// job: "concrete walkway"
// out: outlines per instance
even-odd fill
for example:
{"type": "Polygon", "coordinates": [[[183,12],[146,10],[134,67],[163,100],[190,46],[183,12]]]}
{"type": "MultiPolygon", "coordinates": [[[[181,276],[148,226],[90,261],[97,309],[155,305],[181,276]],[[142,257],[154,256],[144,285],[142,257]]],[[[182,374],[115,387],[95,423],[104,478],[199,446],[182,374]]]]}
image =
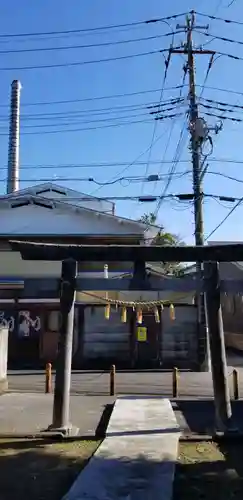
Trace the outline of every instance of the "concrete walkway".
{"type": "Polygon", "coordinates": [[[172,491],[179,436],[179,429],[169,399],[143,397],[138,399],[134,397],[121,397],[116,402],[107,431],[107,436],[95,454],[63,500],[170,500],[172,496],[172,491]]]}

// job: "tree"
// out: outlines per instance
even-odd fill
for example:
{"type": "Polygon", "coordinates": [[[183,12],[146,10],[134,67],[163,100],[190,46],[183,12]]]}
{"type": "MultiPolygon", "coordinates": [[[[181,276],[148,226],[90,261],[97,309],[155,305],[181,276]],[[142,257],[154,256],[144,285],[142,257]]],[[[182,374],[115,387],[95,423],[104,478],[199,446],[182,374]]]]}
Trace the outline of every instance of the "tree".
{"type": "MultiPolygon", "coordinates": [[[[168,246],[176,246],[184,244],[179,237],[169,232],[165,231],[164,226],[161,226],[158,231],[157,235],[153,239],[151,244],[155,245],[168,246]]],[[[184,267],[181,263],[169,263],[161,262],[160,265],[162,267],[165,274],[182,275],[184,267]]],[[[156,225],[156,214],[152,213],[145,214],[138,220],[148,225],[156,225]]]]}

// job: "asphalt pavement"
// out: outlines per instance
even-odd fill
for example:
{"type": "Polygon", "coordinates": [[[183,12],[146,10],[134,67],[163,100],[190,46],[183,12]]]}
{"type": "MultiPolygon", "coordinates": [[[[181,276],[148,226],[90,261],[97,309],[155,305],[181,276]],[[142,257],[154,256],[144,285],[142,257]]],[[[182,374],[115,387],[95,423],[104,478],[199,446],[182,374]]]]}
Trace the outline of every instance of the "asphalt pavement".
{"type": "MultiPolygon", "coordinates": [[[[12,392],[0,396],[0,435],[3,436],[9,435],[13,436],[20,435],[34,435],[47,430],[52,423],[53,403],[53,395],[49,394],[31,393],[22,392],[16,393],[12,392]]],[[[79,429],[79,436],[93,437],[101,426],[102,422],[101,418],[104,413],[106,406],[114,403],[114,398],[107,396],[87,397],[80,395],[72,395],[70,398],[70,423],[79,429]]]]}
{"type": "MultiPolygon", "coordinates": [[[[136,372],[132,371],[130,372],[120,372],[116,373],[115,384],[115,390],[117,395],[156,395],[172,397],[172,373],[160,371],[154,372],[150,371],[136,372]]],[[[105,396],[109,395],[109,373],[105,372],[92,372],[76,371],[72,373],[71,390],[71,394],[75,395],[98,396],[105,396]]],[[[213,392],[212,377],[211,373],[180,372],[179,376],[178,391],[178,396],[185,398],[209,398],[213,397],[213,392]]],[[[17,371],[8,373],[9,389],[11,392],[44,393],[45,389],[45,372],[17,371]]],[[[239,376],[239,387],[240,397],[243,397],[243,368],[238,368],[239,376]]],[[[232,392],[232,372],[233,368],[229,366],[228,371],[230,389],[232,392]]],[[[55,374],[53,374],[53,385],[55,378],[55,374]]]]}
{"type": "MultiPolygon", "coordinates": [[[[120,371],[116,373],[115,383],[116,395],[156,395],[172,397],[172,372],[160,370],[145,370],[141,371],[120,371]]],[[[75,370],[72,372],[71,387],[71,394],[76,395],[101,396],[105,396],[109,395],[109,390],[110,378],[108,371],[87,371],[75,370]]],[[[211,373],[187,372],[183,371],[179,373],[178,396],[185,398],[209,398],[213,397],[213,392],[212,377],[211,373]]],[[[40,370],[39,371],[29,370],[9,370],[8,375],[9,389],[11,392],[44,393],[45,389],[45,372],[40,370]]],[[[243,397],[243,355],[230,352],[228,354],[228,369],[230,390],[232,390],[232,374],[233,368],[237,368],[239,375],[239,387],[240,397],[243,397]]],[[[53,371],[53,384],[54,386],[55,374],[53,371]]]]}

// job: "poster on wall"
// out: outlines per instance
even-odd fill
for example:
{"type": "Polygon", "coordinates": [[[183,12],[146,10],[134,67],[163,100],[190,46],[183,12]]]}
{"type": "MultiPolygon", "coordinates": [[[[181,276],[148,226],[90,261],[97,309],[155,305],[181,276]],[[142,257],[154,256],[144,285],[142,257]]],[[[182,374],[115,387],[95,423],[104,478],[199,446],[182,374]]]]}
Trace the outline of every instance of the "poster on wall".
{"type": "Polygon", "coordinates": [[[9,332],[13,332],[16,331],[16,333],[19,338],[28,337],[35,335],[40,331],[41,327],[41,321],[40,316],[31,315],[30,311],[19,311],[17,318],[13,313],[8,313],[4,311],[0,311],[0,327],[8,328],[9,332]]]}
{"type": "Polygon", "coordinates": [[[137,341],[140,342],[146,342],[147,340],[147,328],[145,327],[138,327],[137,330],[137,341]]]}

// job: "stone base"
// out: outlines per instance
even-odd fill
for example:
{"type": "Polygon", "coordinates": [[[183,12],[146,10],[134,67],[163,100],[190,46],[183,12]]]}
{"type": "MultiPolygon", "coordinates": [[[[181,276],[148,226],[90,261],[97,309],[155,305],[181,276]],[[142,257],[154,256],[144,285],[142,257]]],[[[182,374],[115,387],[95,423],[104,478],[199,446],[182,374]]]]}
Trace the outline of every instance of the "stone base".
{"type": "Polygon", "coordinates": [[[74,426],[71,424],[61,427],[56,427],[52,424],[44,431],[46,434],[50,434],[50,436],[60,436],[65,438],[76,437],[78,436],[79,432],[79,428],[74,426]]]}
{"type": "Polygon", "coordinates": [[[5,393],[8,389],[8,379],[6,378],[2,379],[0,379],[0,394],[1,394],[5,393]]]}

